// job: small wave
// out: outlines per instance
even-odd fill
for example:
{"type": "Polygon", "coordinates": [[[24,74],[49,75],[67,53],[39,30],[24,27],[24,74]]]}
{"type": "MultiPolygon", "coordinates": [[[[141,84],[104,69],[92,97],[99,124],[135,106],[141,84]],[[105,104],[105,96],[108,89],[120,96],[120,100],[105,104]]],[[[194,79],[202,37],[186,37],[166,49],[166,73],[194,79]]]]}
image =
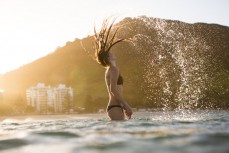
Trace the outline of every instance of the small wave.
{"type": "Polygon", "coordinates": [[[80,137],[80,135],[73,133],[65,131],[47,131],[43,132],[37,132],[33,134],[44,136],[59,137],[74,138],[80,137]]]}
{"type": "Polygon", "coordinates": [[[215,133],[213,134],[209,133],[211,134],[206,134],[198,135],[198,136],[193,142],[193,144],[202,145],[221,145],[225,144],[229,145],[229,133],[215,133]]]}
{"type": "Polygon", "coordinates": [[[18,125],[22,123],[28,123],[34,121],[34,119],[30,118],[20,119],[19,117],[17,118],[7,118],[1,121],[0,123],[3,124],[13,124],[18,125]]]}
{"type": "Polygon", "coordinates": [[[9,149],[20,147],[28,144],[26,140],[20,139],[16,139],[18,138],[14,139],[10,139],[4,140],[0,140],[0,150],[4,150],[9,149]]]}

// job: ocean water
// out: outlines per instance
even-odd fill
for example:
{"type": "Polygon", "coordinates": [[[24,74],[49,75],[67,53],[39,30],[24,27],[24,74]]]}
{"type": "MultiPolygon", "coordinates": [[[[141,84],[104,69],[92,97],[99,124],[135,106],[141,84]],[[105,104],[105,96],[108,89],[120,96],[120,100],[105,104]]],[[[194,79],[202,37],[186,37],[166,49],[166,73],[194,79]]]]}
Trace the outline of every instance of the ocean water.
{"type": "Polygon", "coordinates": [[[0,152],[3,153],[116,153],[120,152],[129,153],[199,153],[229,153],[229,111],[210,110],[212,111],[181,111],[177,112],[173,111],[156,111],[145,113],[135,113],[133,119],[126,121],[109,121],[105,114],[99,115],[93,115],[84,117],[75,115],[71,115],[63,117],[54,116],[50,117],[49,116],[40,118],[29,117],[13,118],[5,118],[0,121],[0,152]]]}

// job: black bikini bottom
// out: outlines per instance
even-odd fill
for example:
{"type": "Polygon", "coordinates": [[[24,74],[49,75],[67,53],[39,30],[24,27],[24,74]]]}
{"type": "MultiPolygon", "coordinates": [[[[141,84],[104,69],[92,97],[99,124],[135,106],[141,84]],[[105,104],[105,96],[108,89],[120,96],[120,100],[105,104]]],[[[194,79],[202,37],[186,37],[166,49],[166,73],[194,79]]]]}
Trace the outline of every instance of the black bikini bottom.
{"type": "Polygon", "coordinates": [[[107,108],[107,112],[114,107],[118,107],[122,109],[123,111],[123,107],[120,105],[109,105],[107,108]]]}

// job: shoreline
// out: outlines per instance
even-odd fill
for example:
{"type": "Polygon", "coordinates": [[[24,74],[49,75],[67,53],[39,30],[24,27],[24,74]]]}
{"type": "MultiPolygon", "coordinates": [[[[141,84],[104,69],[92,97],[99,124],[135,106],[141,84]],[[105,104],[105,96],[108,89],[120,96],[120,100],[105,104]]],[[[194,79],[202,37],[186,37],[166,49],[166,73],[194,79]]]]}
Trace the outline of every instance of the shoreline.
{"type": "MultiPolygon", "coordinates": [[[[51,120],[68,119],[88,119],[105,118],[109,119],[106,113],[87,113],[83,114],[55,114],[33,115],[28,115],[10,116],[0,116],[0,122],[1,122],[5,120],[11,120],[22,121],[27,120],[25,121],[36,120],[51,120]]],[[[147,116],[153,112],[141,112],[137,111],[139,112],[134,112],[134,113],[133,117],[140,116],[147,116]]]]}
{"type": "MultiPolygon", "coordinates": [[[[105,118],[109,119],[106,112],[102,112],[104,113],[82,113],[64,114],[33,114],[29,115],[29,114],[24,115],[20,115],[16,116],[17,115],[5,116],[0,116],[0,122],[15,121],[24,121],[43,120],[58,120],[65,119],[69,120],[80,119],[92,119],[101,118],[105,118]]],[[[147,117],[157,115],[161,115],[166,112],[162,111],[156,110],[154,111],[134,111],[133,116],[132,118],[139,117],[147,117]]],[[[195,112],[203,113],[205,114],[213,111],[228,112],[228,110],[206,110],[208,111],[200,110],[196,110],[195,112]]],[[[187,115],[189,115],[191,114],[191,110],[190,112],[188,111],[187,115]]],[[[168,111],[173,113],[175,112],[173,111],[168,111]]],[[[179,113],[178,111],[177,113],[179,113]]]]}
{"type": "Polygon", "coordinates": [[[78,119],[95,118],[106,117],[106,114],[104,113],[97,114],[91,113],[87,113],[89,114],[49,114],[39,115],[41,114],[37,115],[27,115],[11,116],[0,116],[0,121],[9,120],[20,120],[18,121],[23,120],[50,120],[67,119],[78,119]]]}

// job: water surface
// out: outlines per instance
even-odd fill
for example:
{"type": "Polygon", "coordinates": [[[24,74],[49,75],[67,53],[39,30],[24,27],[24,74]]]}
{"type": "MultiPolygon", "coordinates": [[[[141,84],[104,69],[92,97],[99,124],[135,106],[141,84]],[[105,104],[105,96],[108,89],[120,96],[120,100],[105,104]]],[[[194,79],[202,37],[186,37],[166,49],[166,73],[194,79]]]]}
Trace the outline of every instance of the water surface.
{"type": "Polygon", "coordinates": [[[154,111],[147,113],[135,113],[134,119],[127,121],[111,121],[104,115],[86,116],[85,118],[75,115],[71,115],[63,117],[48,117],[36,118],[32,117],[10,118],[3,119],[0,123],[0,153],[48,153],[52,152],[59,153],[113,153],[121,152],[130,153],[147,153],[151,152],[162,153],[184,153],[182,152],[191,153],[229,153],[229,111],[207,111],[179,112],[169,111],[165,112],[159,111],[154,111]]]}

